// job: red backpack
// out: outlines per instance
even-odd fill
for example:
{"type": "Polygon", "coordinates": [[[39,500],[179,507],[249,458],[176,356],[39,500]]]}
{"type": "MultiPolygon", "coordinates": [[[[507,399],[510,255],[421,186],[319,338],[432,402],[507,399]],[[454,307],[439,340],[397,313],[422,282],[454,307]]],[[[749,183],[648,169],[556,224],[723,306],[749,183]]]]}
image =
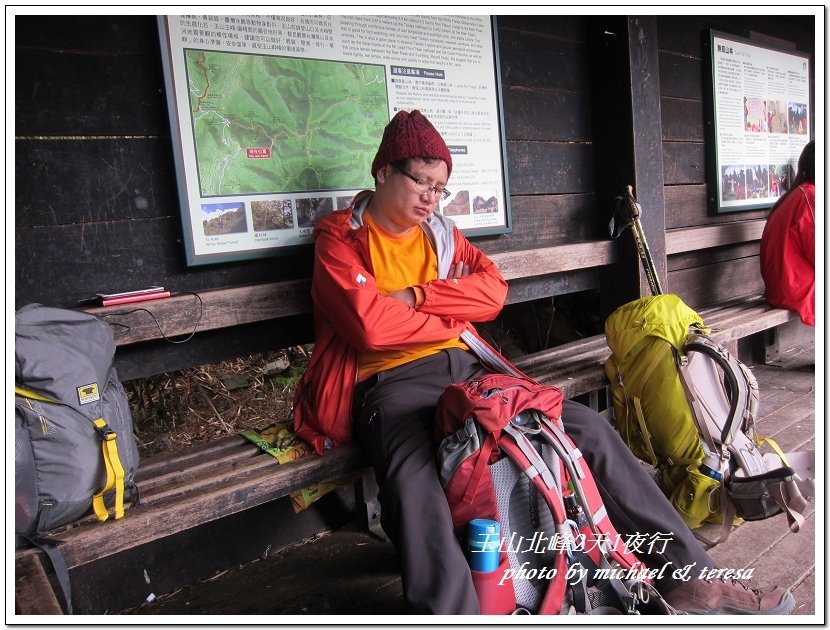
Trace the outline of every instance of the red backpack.
{"type": "Polygon", "coordinates": [[[468,523],[474,519],[492,519],[500,523],[498,569],[485,574],[471,569],[483,614],[509,614],[520,612],[547,614],[585,613],[589,614],[670,612],[649,580],[651,572],[632,554],[609,520],[589,467],[576,446],[565,433],[561,421],[563,393],[554,387],[541,385],[526,377],[493,373],[448,387],[440,398],[436,418],[436,436],[440,444],[437,457],[439,473],[452,514],[457,536],[464,537],[468,523]]]}

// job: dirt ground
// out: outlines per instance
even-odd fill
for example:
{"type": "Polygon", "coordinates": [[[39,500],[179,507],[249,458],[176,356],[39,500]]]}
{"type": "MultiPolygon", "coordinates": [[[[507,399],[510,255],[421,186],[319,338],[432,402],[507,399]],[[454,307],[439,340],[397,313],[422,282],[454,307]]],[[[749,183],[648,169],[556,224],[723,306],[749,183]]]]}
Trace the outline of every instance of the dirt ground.
{"type": "Polygon", "coordinates": [[[125,382],[131,408],[140,457],[143,458],[231,435],[245,429],[260,428],[281,420],[290,423],[294,389],[307,364],[310,347],[295,347],[125,382]]]}

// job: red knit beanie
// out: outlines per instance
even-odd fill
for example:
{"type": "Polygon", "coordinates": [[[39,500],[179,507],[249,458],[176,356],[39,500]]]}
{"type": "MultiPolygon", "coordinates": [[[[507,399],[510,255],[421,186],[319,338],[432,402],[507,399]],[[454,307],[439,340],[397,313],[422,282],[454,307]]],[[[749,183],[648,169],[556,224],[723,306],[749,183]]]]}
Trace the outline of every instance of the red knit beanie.
{"type": "Polygon", "coordinates": [[[379,169],[391,163],[410,158],[434,158],[443,160],[447,165],[449,175],[452,170],[452,159],[449,149],[440,134],[424,115],[415,109],[411,113],[401,110],[395,115],[385,128],[380,146],[372,164],[371,173],[374,178],[379,169]]]}

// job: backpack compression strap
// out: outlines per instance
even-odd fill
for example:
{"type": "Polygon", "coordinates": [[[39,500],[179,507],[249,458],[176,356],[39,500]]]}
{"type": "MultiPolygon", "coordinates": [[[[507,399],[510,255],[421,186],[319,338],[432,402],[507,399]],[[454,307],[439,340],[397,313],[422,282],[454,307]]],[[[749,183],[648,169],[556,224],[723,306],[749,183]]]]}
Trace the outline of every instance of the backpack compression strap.
{"type": "Polygon", "coordinates": [[[96,517],[101,521],[108,520],[109,514],[103,498],[105,493],[115,488],[114,519],[121,519],[124,515],[124,470],[118,455],[116,440],[117,436],[115,432],[110,429],[103,418],[97,418],[92,423],[102,440],[102,450],[106,473],[106,482],[102,490],[93,496],[93,507],[96,517]]]}
{"type": "Polygon", "coordinates": [[[622,389],[628,413],[632,413],[628,406],[633,406],[633,413],[639,424],[644,443],[647,448],[653,466],[657,466],[659,461],[653,449],[652,442],[653,441],[646,422],[640,401],[642,397],[642,392],[646,383],[653,372],[663,359],[665,355],[669,352],[670,347],[668,343],[660,346],[649,365],[645,369],[638,380],[634,383],[628,383],[633,391],[630,395],[626,392],[626,385],[622,376],[622,372],[618,369],[618,383],[622,389]]]}
{"type": "MultiPolygon", "coordinates": [[[[509,424],[504,429],[504,436],[499,445],[541,493],[549,508],[559,531],[559,525],[566,521],[565,507],[561,497],[561,488],[555,478],[555,474],[538,455],[533,447],[529,445],[520,429],[509,424]],[[528,453],[533,454],[533,462],[528,457],[528,453]]],[[[544,595],[540,604],[540,610],[561,611],[566,593],[567,581],[565,577],[568,567],[565,549],[558,549],[553,560],[555,574],[559,579],[552,580],[544,595]]]]}
{"type": "MultiPolygon", "coordinates": [[[[125,473],[118,454],[116,440],[117,436],[115,432],[111,430],[103,418],[99,418],[92,421],[93,426],[102,440],[102,452],[106,475],[105,484],[101,491],[95,494],[92,499],[93,510],[99,521],[106,521],[110,516],[104,501],[104,493],[114,489],[116,493],[114,511],[114,519],[121,519],[124,515],[124,504],[125,488],[124,479],[125,473]]],[[[32,400],[65,406],[77,411],[73,406],[28,389],[15,385],[15,394],[27,400],[32,400]]],[[[46,422],[41,415],[41,423],[46,422]]]]}
{"type": "MultiPolygon", "coordinates": [[[[656,467],[660,465],[660,460],[655,453],[653,446],[654,440],[649,429],[641,403],[644,389],[653,373],[674,349],[672,345],[664,340],[660,340],[659,345],[650,362],[636,378],[629,375],[625,380],[621,371],[618,367],[617,376],[617,382],[623,393],[626,414],[633,417],[638,423],[642,437],[650,459],[649,463],[656,467]]],[[[697,436],[691,432],[684,442],[680,444],[676,450],[678,452],[687,452],[692,446],[691,442],[697,440],[697,436]]],[[[696,462],[696,460],[677,457],[671,457],[672,464],[685,466],[696,462]]],[[[632,422],[627,422],[623,424],[629,432],[632,422]]],[[[631,438],[626,436],[625,442],[630,444],[631,438]]]]}

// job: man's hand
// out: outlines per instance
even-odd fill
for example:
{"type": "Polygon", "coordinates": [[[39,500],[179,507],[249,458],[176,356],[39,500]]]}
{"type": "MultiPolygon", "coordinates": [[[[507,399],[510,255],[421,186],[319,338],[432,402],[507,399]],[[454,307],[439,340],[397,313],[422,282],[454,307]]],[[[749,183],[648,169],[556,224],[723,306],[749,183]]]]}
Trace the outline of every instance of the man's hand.
{"type": "Polygon", "coordinates": [[[415,290],[411,287],[406,287],[406,288],[392,292],[387,294],[387,296],[397,300],[410,308],[414,308],[416,304],[415,290]]]}
{"type": "MultiPolygon", "coordinates": [[[[387,294],[387,296],[397,300],[406,306],[412,308],[416,306],[417,301],[416,290],[412,287],[406,287],[406,288],[394,291],[387,294]]],[[[471,272],[469,264],[463,262],[459,262],[450,266],[447,279],[456,279],[468,276],[471,272]]]]}
{"type": "Polygon", "coordinates": [[[470,275],[470,268],[469,264],[460,261],[450,266],[448,274],[448,279],[453,279],[462,278],[470,275]]]}

